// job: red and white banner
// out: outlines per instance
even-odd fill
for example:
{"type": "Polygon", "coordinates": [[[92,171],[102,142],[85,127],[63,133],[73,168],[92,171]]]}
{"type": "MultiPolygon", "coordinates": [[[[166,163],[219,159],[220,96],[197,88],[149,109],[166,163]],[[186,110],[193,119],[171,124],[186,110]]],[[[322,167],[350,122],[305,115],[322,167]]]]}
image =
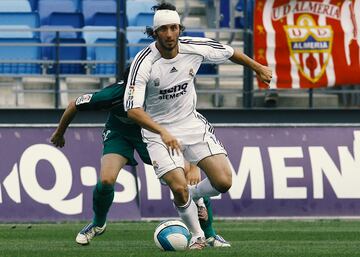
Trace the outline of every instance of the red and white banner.
{"type": "MultiPolygon", "coordinates": [[[[293,0],[256,0],[254,19],[254,56],[257,61],[272,68],[273,72],[273,79],[270,88],[313,88],[360,84],[360,0],[313,0],[309,1],[293,0]]],[[[259,87],[265,87],[264,83],[259,83],[259,87]]]]}

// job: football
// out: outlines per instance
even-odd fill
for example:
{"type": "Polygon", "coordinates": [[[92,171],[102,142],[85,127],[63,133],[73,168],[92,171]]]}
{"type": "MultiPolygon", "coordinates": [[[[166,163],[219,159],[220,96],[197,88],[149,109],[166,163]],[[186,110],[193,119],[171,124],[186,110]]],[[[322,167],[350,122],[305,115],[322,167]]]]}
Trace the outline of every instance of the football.
{"type": "Polygon", "coordinates": [[[191,238],[191,235],[186,225],[182,222],[178,220],[168,220],[160,223],[156,228],[154,234],[154,239],[155,243],[161,250],[168,251],[179,251],[186,250],[188,246],[189,242],[191,238]]]}

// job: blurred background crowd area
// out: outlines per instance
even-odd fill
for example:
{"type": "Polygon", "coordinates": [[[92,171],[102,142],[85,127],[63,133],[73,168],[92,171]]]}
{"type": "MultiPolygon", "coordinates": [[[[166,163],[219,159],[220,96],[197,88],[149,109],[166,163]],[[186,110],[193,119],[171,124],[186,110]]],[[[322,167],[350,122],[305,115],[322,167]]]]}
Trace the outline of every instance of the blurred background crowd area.
{"type": "MultiPolygon", "coordinates": [[[[153,41],[144,32],[146,26],[151,26],[154,13],[151,7],[162,1],[150,0],[0,0],[0,108],[65,108],[70,101],[80,94],[97,91],[116,81],[120,78],[123,68],[130,64],[136,53],[153,41]]],[[[195,82],[198,94],[198,109],[219,108],[347,108],[360,106],[359,92],[356,84],[344,87],[322,88],[318,89],[260,90],[253,73],[229,61],[220,65],[205,63],[201,66],[195,82]]],[[[253,56],[253,25],[255,0],[167,0],[175,5],[186,28],[183,36],[208,37],[242,50],[249,56],[253,56]]]]}

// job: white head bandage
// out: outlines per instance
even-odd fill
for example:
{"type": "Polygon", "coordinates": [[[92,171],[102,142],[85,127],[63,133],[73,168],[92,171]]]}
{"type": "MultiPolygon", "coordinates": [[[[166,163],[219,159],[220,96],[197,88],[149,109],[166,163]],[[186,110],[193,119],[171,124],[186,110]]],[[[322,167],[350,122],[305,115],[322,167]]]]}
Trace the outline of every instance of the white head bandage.
{"type": "Polygon", "coordinates": [[[153,21],[153,30],[155,31],[160,27],[164,25],[173,24],[180,24],[180,19],[179,15],[176,11],[170,10],[159,10],[155,12],[155,13],[153,21]]]}

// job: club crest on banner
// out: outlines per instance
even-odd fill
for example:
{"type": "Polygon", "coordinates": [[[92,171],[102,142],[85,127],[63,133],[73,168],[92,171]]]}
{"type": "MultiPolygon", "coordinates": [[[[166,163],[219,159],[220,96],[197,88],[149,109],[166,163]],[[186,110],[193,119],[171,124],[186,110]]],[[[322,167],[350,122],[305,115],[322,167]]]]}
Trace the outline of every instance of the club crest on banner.
{"type": "Polygon", "coordinates": [[[299,16],[296,22],[296,25],[285,25],[284,27],[291,57],[296,64],[301,74],[306,78],[313,83],[315,83],[323,76],[329,61],[331,55],[333,40],[333,31],[331,26],[318,26],[312,16],[304,14],[299,16]]]}

